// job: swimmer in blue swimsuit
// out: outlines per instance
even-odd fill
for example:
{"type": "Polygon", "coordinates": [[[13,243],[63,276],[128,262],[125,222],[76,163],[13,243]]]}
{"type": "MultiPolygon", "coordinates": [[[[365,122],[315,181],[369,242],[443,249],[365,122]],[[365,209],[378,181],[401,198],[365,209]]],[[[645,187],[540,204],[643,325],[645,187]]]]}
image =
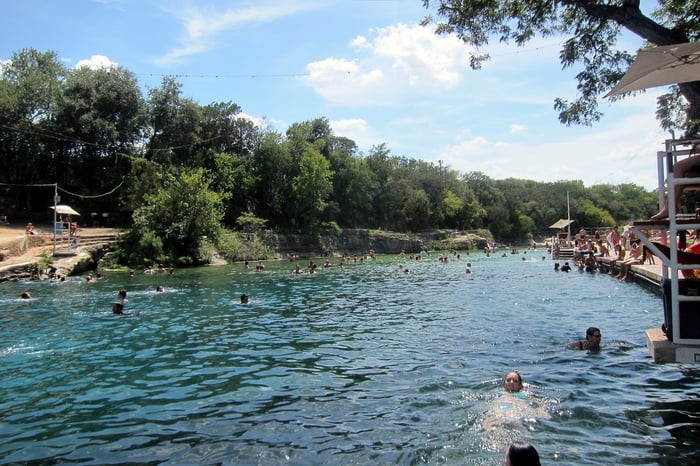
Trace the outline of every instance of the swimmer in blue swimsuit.
{"type": "MultiPolygon", "coordinates": [[[[523,386],[521,375],[516,371],[511,371],[505,375],[502,385],[503,385],[503,391],[499,400],[501,402],[506,401],[506,397],[513,397],[523,400],[528,398],[526,393],[522,391],[523,386]]],[[[500,404],[499,408],[504,411],[511,409],[514,404],[506,402],[500,404]]]]}

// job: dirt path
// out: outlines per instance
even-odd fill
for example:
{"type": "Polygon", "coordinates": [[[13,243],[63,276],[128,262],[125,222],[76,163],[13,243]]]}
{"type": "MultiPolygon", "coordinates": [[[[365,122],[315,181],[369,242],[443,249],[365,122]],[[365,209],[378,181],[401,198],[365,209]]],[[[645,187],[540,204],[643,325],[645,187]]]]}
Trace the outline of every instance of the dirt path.
{"type": "MultiPolygon", "coordinates": [[[[0,267],[5,267],[30,262],[38,261],[42,256],[51,255],[53,252],[53,234],[49,225],[38,225],[34,227],[38,233],[29,237],[25,234],[25,226],[21,225],[9,225],[5,224],[0,226],[0,251],[5,254],[4,260],[0,261],[0,267]]],[[[92,237],[99,237],[119,234],[121,230],[109,228],[80,228],[77,232],[77,237],[86,239],[92,237]]]]}

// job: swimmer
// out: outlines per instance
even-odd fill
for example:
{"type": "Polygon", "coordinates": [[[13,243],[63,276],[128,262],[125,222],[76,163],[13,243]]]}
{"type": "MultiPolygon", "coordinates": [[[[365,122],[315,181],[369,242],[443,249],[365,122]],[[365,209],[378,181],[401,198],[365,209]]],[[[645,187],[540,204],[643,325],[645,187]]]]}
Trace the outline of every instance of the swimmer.
{"type": "Polygon", "coordinates": [[[156,289],[156,292],[162,292],[164,291],[164,287],[162,285],[158,285],[156,289]]]}
{"type": "Polygon", "coordinates": [[[521,375],[516,371],[510,371],[505,376],[502,382],[502,389],[497,397],[490,402],[482,425],[487,431],[504,426],[510,426],[516,429],[523,428],[524,424],[534,422],[539,419],[547,419],[551,417],[547,410],[545,405],[539,402],[536,397],[530,397],[529,393],[525,392],[521,375]]]}
{"type": "Polygon", "coordinates": [[[121,289],[118,293],[117,301],[113,304],[112,309],[113,313],[117,315],[130,315],[123,312],[125,302],[127,301],[127,293],[126,289],[121,289]]]}
{"type": "Polygon", "coordinates": [[[520,374],[516,371],[511,371],[505,375],[502,385],[505,393],[510,394],[521,393],[523,387],[522,378],[520,374]]]}
{"type": "Polygon", "coordinates": [[[507,450],[505,458],[505,466],[540,466],[540,460],[538,452],[531,444],[518,442],[514,442],[507,450]]]}
{"type": "Polygon", "coordinates": [[[249,295],[247,294],[242,294],[240,297],[240,303],[243,304],[249,304],[249,295]]]}
{"type": "Polygon", "coordinates": [[[586,331],[586,340],[577,340],[569,344],[567,348],[579,350],[599,351],[602,336],[599,328],[595,327],[589,327],[586,331]]]}
{"type": "Polygon", "coordinates": [[[25,291],[21,295],[21,299],[31,299],[31,297],[30,293],[25,291]]]}

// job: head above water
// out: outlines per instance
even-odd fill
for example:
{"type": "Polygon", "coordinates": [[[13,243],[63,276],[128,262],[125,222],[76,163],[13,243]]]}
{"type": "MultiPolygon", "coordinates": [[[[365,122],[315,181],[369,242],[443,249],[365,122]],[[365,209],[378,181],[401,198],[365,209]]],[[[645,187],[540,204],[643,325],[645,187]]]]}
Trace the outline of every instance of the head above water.
{"type": "Polygon", "coordinates": [[[516,393],[522,390],[522,378],[520,374],[516,371],[509,371],[505,376],[503,380],[503,388],[506,393],[516,393]]]}
{"type": "Polygon", "coordinates": [[[599,350],[602,336],[599,328],[595,327],[589,327],[586,331],[586,339],[589,345],[589,349],[594,350],[599,350]]]}
{"type": "Polygon", "coordinates": [[[508,449],[506,454],[505,461],[505,466],[540,466],[540,459],[537,450],[531,444],[519,442],[513,442],[508,449]]]}

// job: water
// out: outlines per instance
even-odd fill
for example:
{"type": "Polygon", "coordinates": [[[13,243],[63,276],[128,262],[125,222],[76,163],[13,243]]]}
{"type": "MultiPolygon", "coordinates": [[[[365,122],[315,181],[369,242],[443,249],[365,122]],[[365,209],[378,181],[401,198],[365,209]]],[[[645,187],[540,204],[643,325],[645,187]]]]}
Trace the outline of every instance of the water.
{"type": "Polygon", "coordinates": [[[644,330],[660,325],[663,314],[660,296],[634,283],[621,283],[606,275],[554,273],[551,262],[541,260],[542,251],[523,255],[493,256],[474,254],[441,265],[435,257],[417,262],[391,257],[322,270],[316,275],[292,276],[290,262],[268,263],[264,274],[243,270],[241,264],[178,271],[173,276],[108,273],[98,284],[71,277],[66,283],[32,282],[0,284],[0,355],[3,377],[0,389],[0,464],[18,463],[55,464],[228,464],[257,465],[502,464],[505,447],[516,438],[533,442],[546,464],[696,465],[700,456],[700,367],[654,364],[645,345],[644,330]],[[501,378],[511,369],[519,370],[532,397],[503,408],[499,393],[501,378]],[[604,350],[596,355],[564,348],[592,325],[602,328],[604,350]],[[121,286],[129,289],[125,311],[139,314],[130,318],[113,317],[110,308],[121,286]],[[239,295],[249,293],[252,304],[239,305],[239,295]],[[17,299],[25,289],[33,295],[29,302],[17,299]],[[467,259],[473,263],[473,274],[464,274],[467,259]],[[403,275],[398,263],[405,263],[412,273],[403,275]]]}

